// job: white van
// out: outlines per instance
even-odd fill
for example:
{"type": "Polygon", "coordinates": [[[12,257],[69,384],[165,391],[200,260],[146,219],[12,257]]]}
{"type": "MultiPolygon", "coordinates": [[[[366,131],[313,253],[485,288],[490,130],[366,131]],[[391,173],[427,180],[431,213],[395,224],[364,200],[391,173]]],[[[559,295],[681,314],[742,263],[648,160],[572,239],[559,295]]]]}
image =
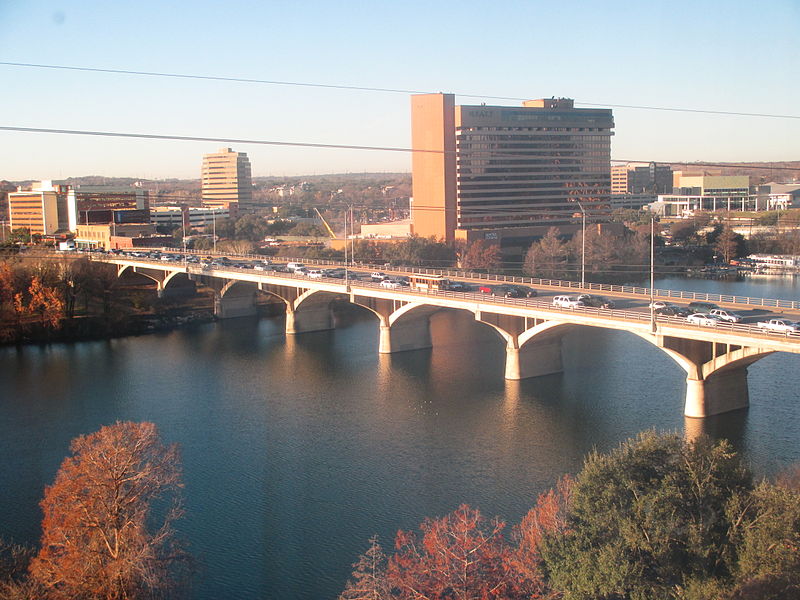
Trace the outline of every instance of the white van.
{"type": "Polygon", "coordinates": [[[299,269],[304,269],[305,267],[306,266],[302,263],[296,262],[289,262],[286,266],[287,269],[292,272],[296,271],[299,269]]]}
{"type": "Polygon", "coordinates": [[[566,308],[570,308],[583,307],[584,303],[576,297],[564,295],[554,296],[552,303],[555,306],[566,308]]]}

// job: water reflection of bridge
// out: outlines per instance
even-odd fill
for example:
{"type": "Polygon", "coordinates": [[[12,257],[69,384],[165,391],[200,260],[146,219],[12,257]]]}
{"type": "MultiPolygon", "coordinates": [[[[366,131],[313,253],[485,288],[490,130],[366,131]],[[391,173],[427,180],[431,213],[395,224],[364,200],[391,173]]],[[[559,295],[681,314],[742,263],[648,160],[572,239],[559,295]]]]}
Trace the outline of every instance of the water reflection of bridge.
{"type": "Polygon", "coordinates": [[[431,347],[430,318],[436,311],[453,310],[470,312],[476,321],[492,328],[506,343],[505,378],[515,380],[562,372],[561,339],[569,331],[588,326],[628,331],[662,349],[687,372],[685,416],[704,417],[746,407],[748,403],[747,367],[763,357],[776,351],[800,353],[800,336],[768,334],[751,325],[724,325],[704,327],[689,324],[682,318],[659,317],[654,321],[647,312],[590,308],[560,309],[545,300],[500,298],[477,293],[382,288],[376,283],[330,279],[313,279],[288,273],[264,272],[232,267],[211,267],[194,264],[167,263],[139,258],[103,255],[94,259],[118,265],[119,277],[135,272],[154,281],[160,294],[174,286],[202,284],[214,290],[216,315],[221,319],[255,314],[256,294],[266,294],[286,306],[286,333],[291,335],[334,328],[332,304],[337,301],[345,301],[370,311],[379,320],[379,353],[391,353],[431,347]]]}

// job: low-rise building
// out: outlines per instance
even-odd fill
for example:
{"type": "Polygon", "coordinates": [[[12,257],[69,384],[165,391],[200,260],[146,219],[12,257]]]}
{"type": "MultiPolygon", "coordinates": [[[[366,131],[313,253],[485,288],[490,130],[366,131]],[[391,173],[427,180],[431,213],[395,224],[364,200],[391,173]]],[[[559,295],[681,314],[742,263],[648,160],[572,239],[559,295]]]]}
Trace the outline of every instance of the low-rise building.
{"type": "MultiPolygon", "coordinates": [[[[103,224],[78,225],[75,240],[76,246],[80,249],[88,249],[97,248],[105,250],[146,245],[151,245],[141,242],[142,238],[155,239],[160,242],[174,240],[169,236],[157,236],[155,225],[149,223],[127,224],[112,224],[103,224]],[[139,239],[140,243],[134,243],[133,239],[139,239]]],[[[154,245],[164,245],[162,242],[154,245]]]]}
{"type": "Polygon", "coordinates": [[[213,225],[216,221],[229,218],[230,214],[228,207],[190,207],[185,206],[163,206],[155,207],[151,210],[150,217],[151,222],[158,226],[179,226],[183,224],[190,228],[201,228],[213,225]]]}
{"type": "Polygon", "coordinates": [[[757,191],[758,198],[764,201],[769,209],[782,210],[800,206],[800,183],[793,183],[785,184],[772,182],[758,186],[757,191]]]}
{"type": "Polygon", "coordinates": [[[69,187],[67,194],[68,226],[70,231],[76,231],[79,225],[111,223],[149,223],[150,215],[149,192],[139,187],[78,185],[69,187]]]}

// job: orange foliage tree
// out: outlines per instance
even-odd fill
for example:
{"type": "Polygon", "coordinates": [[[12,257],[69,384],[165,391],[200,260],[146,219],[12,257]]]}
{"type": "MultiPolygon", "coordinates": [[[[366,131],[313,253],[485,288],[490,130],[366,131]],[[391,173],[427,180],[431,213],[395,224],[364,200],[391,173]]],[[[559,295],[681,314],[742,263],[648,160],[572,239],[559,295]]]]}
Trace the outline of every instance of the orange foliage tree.
{"type": "Polygon", "coordinates": [[[117,422],[92,434],[78,437],[71,442],[71,456],[64,460],[53,484],[46,489],[41,505],[44,514],[41,549],[30,565],[31,578],[46,591],[45,598],[55,600],[86,598],[109,600],[164,597],[176,588],[181,568],[186,565],[186,555],[178,543],[172,524],[182,513],[179,490],[182,488],[177,447],[162,444],[154,423],[117,422]]]}
{"type": "Polygon", "coordinates": [[[387,574],[394,598],[405,600],[478,600],[530,598],[530,594],[525,592],[509,564],[511,549],[503,537],[504,523],[497,519],[487,520],[467,505],[462,505],[454,512],[442,518],[424,521],[421,526],[422,539],[412,532],[399,531],[396,538],[396,552],[389,560],[387,574]]]}
{"type": "Polygon", "coordinates": [[[477,240],[467,245],[463,250],[460,257],[460,267],[464,269],[480,269],[490,271],[498,269],[501,265],[502,255],[499,245],[489,243],[483,240],[477,240]]]}
{"type": "Polygon", "coordinates": [[[514,528],[513,538],[516,544],[509,563],[520,581],[526,582],[527,587],[533,591],[532,598],[545,597],[548,591],[544,584],[543,563],[540,552],[540,546],[545,534],[558,535],[567,531],[567,511],[570,504],[574,480],[571,476],[567,475],[560,479],[555,488],[539,495],[536,505],[527,513],[518,526],[514,528]]]}
{"type": "Polygon", "coordinates": [[[56,290],[52,287],[44,286],[38,276],[33,276],[28,290],[30,297],[27,310],[30,314],[38,315],[40,321],[43,326],[48,326],[54,329],[58,329],[64,316],[64,303],[56,290]]]}

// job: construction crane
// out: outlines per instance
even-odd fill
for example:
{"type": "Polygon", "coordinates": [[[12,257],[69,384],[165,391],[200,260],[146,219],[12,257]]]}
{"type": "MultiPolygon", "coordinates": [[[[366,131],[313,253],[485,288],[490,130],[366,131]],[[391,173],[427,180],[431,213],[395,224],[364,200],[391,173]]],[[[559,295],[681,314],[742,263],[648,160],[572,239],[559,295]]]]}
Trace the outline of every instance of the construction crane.
{"type": "Polygon", "coordinates": [[[315,206],[314,210],[327,231],[331,239],[338,239],[335,233],[319,211],[315,206]]]}

